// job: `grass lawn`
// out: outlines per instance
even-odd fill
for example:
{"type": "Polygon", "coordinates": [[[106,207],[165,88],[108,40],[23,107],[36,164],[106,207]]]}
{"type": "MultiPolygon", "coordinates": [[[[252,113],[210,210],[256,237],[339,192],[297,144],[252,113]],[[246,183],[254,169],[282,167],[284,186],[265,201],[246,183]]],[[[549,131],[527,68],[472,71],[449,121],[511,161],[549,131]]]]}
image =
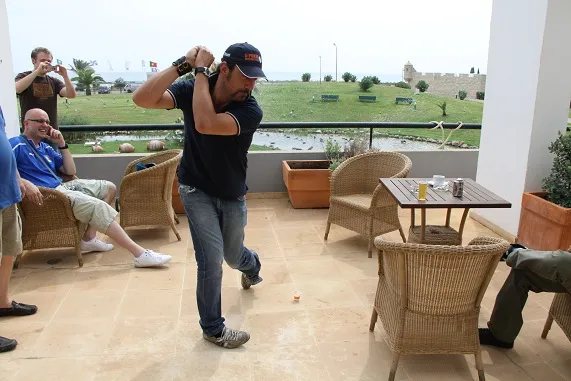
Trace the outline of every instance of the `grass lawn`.
{"type": "MultiPolygon", "coordinates": [[[[263,122],[308,122],[315,121],[330,122],[345,121],[380,122],[384,121],[405,122],[427,122],[444,120],[448,122],[481,123],[484,103],[466,100],[462,101],[428,94],[413,95],[415,91],[380,85],[373,86],[368,92],[362,92],[357,83],[313,82],[286,82],[280,83],[259,81],[254,94],[264,112],[263,122]],[[410,105],[403,104],[395,105],[394,101],[396,97],[413,97],[417,104],[416,110],[410,105]],[[321,102],[321,94],[339,94],[339,102],[321,102]],[[373,95],[377,97],[377,102],[373,103],[358,102],[359,95],[373,95]],[[443,118],[437,104],[447,101],[447,117],[443,118]]],[[[159,110],[143,109],[133,104],[132,94],[95,94],[91,96],[81,96],[70,100],[69,106],[62,98],[59,102],[60,125],[79,124],[105,125],[110,124],[152,124],[177,123],[182,115],[181,110],[159,110]]],[[[437,138],[442,137],[439,130],[418,129],[375,129],[376,134],[412,135],[437,138]]],[[[453,133],[451,140],[459,140],[474,146],[479,146],[480,130],[460,130],[453,133]]],[[[363,131],[331,129],[322,129],[322,132],[341,132],[348,134],[367,133],[363,131]]],[[[315,133],[315,130],[297,130],[299,134],[315,133]]],[[[113,142],[109,152],[116,151],[119,143],[113,142]]],[[[88,152],[90,147],[84,147],[88,152]]]]}

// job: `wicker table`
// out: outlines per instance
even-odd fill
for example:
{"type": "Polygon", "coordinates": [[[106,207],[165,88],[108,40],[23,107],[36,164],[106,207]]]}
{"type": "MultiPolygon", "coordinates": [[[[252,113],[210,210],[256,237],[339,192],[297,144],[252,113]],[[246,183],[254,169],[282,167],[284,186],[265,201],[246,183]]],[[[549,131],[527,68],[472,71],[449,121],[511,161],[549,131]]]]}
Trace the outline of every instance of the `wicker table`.
{"type": "MultiPolygon", "coordinates": [[[[411,224],[409,232],[408,242],[430,244],[461,245],[464,226],[470,208],[511,208],[511,203],[501,198],[477,183],[471,179],[465,179],[463,196],[459,198],[452,196],[451,187],[449,191],[435,191],[429,184],[425,201],[419,201],[413,189],[418,186],[419,182],[432,180],[421,178],[381,178],[379,180],[393,196],[401,208],[411,209],[411,224]],[[426,225],[426,209],[442,209],[447,208],[445,225],[426,225]],[[458,231],[450,226],[451,208],[463,208],[464,210],[458,231]],[[415,223],[415,212],[417,208],[421,209],[421,223],[419,227],[415,223]]],[[[445,179],[451,183],[455,179],[445,179]]]]}

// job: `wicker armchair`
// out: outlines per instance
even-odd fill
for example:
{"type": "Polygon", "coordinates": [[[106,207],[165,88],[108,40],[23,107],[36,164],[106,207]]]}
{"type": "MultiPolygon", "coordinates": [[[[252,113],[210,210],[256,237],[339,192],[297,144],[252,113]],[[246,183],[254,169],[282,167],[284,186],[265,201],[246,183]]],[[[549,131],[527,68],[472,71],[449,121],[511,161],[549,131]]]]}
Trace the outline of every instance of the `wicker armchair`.
{"type": "Polygon", "coordinates": [[[394,380],[400,355],[417,354],[474,354],[480,380],[485,380],[478,333],[478,317],[480,310],[480,304],[501,256],[509,248],[509,243],[501,239],[485,237],[479,237],[471,241],[467,247],[386,242],[379,237],[375,239],[375,245],[379,251],[379,279],[370,326],[372,332],[379,315],[387,335],[387,342],[393,352],[393,360],[388,380],[394,380]]]}
{"type": "Polygon", "coordinates": [[[123,228],[132,226],[151,225],[163,225],[171,227],[180,242],[181,238],[175,226],[179,221],[172,207],[172,189],[177,167],[182,156],[182,150],[169,150],[141,158],[130,163],[127,167],[120,186],[119,205],[120,224],[123,228]],[[136,166],[139,162],[146,163],[156,162],[155,166],[136,172],[136,166]]]}
{"type": "MultiPolygon", "coordinates": [[[[74,247],[79,266],[83,267],[83,262],[80,245],[82,237],[88,225],[82,223],[75,219],[69,198],[63,193],[54,189],[38,187],[43,196],[43,204],[40,206],[26,199],[19,203],[18,207],[22,221],[22,236],[23,250],[31,250],[66,247],[74,247]]],[[[22,254],[19,254],[15,261],[14,267],[18,268],[22,254]]]]}
{"type": "Polygon", "coordinates": [[[398,206],[395,200],[379,181],[379,178],[401,178],[407,176],[412,166],[411,160],[405,155],[395,152],[371,152],[356,156],[345,161],[334,171],[331,177],[331,190],[329,214],[324,239],[327,240],[330,229],[332,223],[356,232],[369,238],[368,257],[372,258],[373,241],[376,236],[398,230],[404,242],[406,240],[398,216],[398,206]]]}
{"type": "MultiPolygon", "coordinates": [[[[571,342],[571,294],[565,293],[557,293],[555,295],[550,308],[548,317],[545,324],[541,337],[545,340],[554,320],[557,323],[571,342]]],[[[571,246],[567,251],[571,252],[571,246]]]]}

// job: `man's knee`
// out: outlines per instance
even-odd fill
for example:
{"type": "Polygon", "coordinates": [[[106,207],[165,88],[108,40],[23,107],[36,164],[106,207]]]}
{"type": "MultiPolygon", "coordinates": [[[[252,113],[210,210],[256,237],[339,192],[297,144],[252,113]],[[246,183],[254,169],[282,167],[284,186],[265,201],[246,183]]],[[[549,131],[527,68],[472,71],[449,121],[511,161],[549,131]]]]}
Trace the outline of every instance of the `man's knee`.
{"type": "Polygon", "coordinates": [[[105,198],[112,200],[115,198],[116,191],[116,187],[114,183],[110,182],[107,182],[107,196],[106,194],[105,198]]]}

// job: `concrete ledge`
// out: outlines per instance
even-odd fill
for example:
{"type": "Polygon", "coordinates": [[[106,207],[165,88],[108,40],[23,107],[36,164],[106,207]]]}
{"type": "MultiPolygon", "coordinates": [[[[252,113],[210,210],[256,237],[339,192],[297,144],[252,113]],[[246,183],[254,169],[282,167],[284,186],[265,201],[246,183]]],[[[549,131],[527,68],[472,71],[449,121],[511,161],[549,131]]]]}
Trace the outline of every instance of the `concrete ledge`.
{"type": "MultiPolygon", "coordinates": [[[[287,192],[282,177],[282,160],[318,160],[326,158],[324,151],[256,151],[248,153],[248,163],[247,182],[249,189],[249,193],[261,193],[266,194],[287,192]]],[[[479,150],[449,149],[444,150],[418,151],[398,151],[408,156],[412,162],[410,177],[431,177],[437,173],[449,177],[476,178],[479,150]]],[[[152,153],[141,153],[115,154],[92,154],[74,155],[77,168],[77,173],[80,178],[99,179],[113,181],[119,190],[126,166],[132,161],[152,153]]]]}

